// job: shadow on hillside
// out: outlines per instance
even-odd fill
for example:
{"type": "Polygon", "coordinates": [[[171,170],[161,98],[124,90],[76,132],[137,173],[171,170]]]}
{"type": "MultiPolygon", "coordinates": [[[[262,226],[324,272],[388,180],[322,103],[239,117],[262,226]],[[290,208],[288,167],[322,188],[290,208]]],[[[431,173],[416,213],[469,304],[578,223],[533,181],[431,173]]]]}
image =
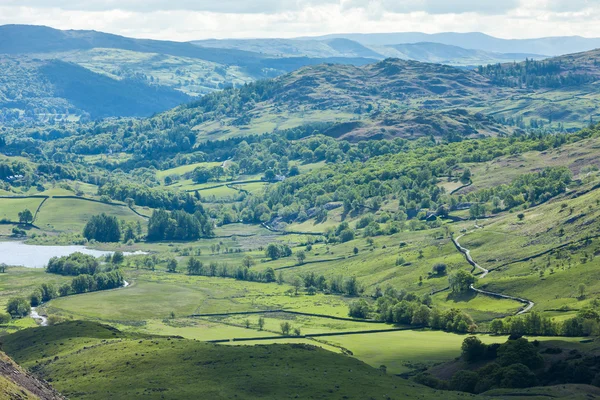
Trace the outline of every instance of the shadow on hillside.
{"type": "Polygon", "coordinates": [[[477,295],[477,293],[473,291],[469,290],[470,291],[459,293],[455,293],[453,292],[447,295],[446,301],[461,302],[468,302],[474,299],[477,295]]]}

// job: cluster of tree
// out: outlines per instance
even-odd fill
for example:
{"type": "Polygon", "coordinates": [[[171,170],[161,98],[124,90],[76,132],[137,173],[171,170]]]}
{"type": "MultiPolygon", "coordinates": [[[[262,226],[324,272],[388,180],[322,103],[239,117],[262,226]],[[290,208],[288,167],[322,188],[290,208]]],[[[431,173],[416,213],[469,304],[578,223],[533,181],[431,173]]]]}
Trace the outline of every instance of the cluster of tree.
{"type": "Polygon", "coordinates": [[[292,249],[287,245],[279,243],[270,243],[265,250],[265,255],[272,260],[276,260],[281,258],[290,257],[292,254],[292,249]]]}
{"type": "Polygon", "coordinates": [[[543,345],[538,341],[530,342],[524,338],[511,337],[506,343],[487,345],[483,343],[476,337],[469,337],[464,340],[462,347],[462,357],[468,364],[470,368],[460,370],[448,381],[438,379],[426,373],[421,374],[415,377],[415,381],[437,389],[461,391],[476,394],[486,392],[493,389],[510,388],[526,388],[536,386],[552,386],[561,384],[591,384],[600,387],[600,360],[595,355],[583,354],[577,350],[557,348],[543,345]],[[555,357],[568,350],[570,354],[566,357],[555,357]],[[475,365],[485,365],[475,369],[475,365]],[[545,359],[544,355],[550,356],[545,359]]]}
{"type": "MultiPolygon", "coordinates": [[[[432,141],[422,140],[410,144],[407,150],[397,154],[391,154],[369,159],[364,162],[352,162],[329,164],[323,167],[286,180],[269,188],[263,196],[248,196],[237,210],[237,218],[247,223],[265,222],[277,217],[286,222],[306,220],[308,216],[322,220],[326,219],[329,206],[342,203],[346,213],[378,210],[384,199],[394,198],[398,200],[399,206],[396,213],[390,213],[389,227],[383,228],[377,220],[363,228],[370,234],[409,228],[418,230],[418,222],[403,224],[406,220],[425,218],[429,210],[442,217],[467,201],[491,201],[495,197],[500,198],[496,205],[515,206],[520,198],[536,204],[560,193],[570,176],[564,169],[554,168],[517,179],[512,185],[494,189],[498,194],[483,192],[466,196],[451,196],[438,184],[441,179],[461,179],[468,182],[467,170],[460,163],[485,162],[503,156],[535,150],[541,151],[598,134],[597,129],[587,129],[572,135],[557,134],[553,135],[535,134],[453,143],[441,146],[432,141]]],[[[345,232],[345,237],[351,237],[351,232],[345,232]]]]}
{"type": "MultiPolygon", "coordinates": [[[[113,289],[118,288],[123,286],[125,282],[121,271],[117,269],[112,271],[97,273],[94,275],[80,275],[74,278],[70,286],[72,293],[79,294],[83,293],[113,289]]],[[[71,294],[71,292],[67,292],[64,294],[62,286],[60,290],[61,295],[66,295],[71,294]]]]}
{"type": "Polygon", "coordinates": [[[86,223],[83,232],[84,237],[89,240],[95,240],[99,242],[108,243],[119,242],[121,239],[121,226],[117,217],[107,215],[104,213],[94,216],[86,223]]]}
{"type": "Polygon", "coordinates": [[[524,63],[502,64],[483,66],[478,67],[478,72],[490,78],[494,83],[505,86],[534,89],[543,88],[558,88],[568,86],[576,86],[591,82],[596,80],[593,75],[586,73],[579,73],[567,72],[560,60],[544,60],[540,61],[532,60],[526,60],[524,63]]]}
{"type": "Polygon", "coordinates": [[[536,312],[532,312],[522,316],[511,317],[504,319],[496,319],[490,323],[489,329],[492,333],[497,334],[526,335],[551,336],[558,336],[577,337],[594,335],[600,335],[600,313],[595,309],[588,307],[580,310],[575,317],[567,319],[563,321],[555,321],[546,316],[536,312]]]}
{"type": "Polygon", "coordinates": [[[474,275],[464,270],[459,270],[449,275],[448,279],[451,291],[455,293],[460,293],[468,291],[471,287],[473,285],[476,283],[477,279],[474,275]]]}
{"type": "Polygon", "coordinates": [[[31,307],[30,303],[26,298],[22,297],[16,297],[9,299],[6,308],[7,313],[13,318],[22,318],[27,316],[31,311],[31,307]]]}
{"type": "MultiPolygon", "coordinates": [[[[467,199],[487,203],[489,202],[495,212],[520,206],[527,203],[532,206],[542,203],[560,194],[565,192],[568,186],[572,181],[572,172],[566,167],[549,167],[537,173],[523,174],[516,178],[508,185],[501,185],[486,189],[482,189],[472,194],[467,196],[467,199]]],[[[471,214],[475,217],[482,216],[486,213],[486,208],[484,204],[478,205],[479,210],[471,214]]]]}
{"type": "MultiPolygon", "coordinates": [[[[187,263],[187,273],[191,275],[215,277],[231,278],[242,281],[259,282],[269,283],[278,281],[275,272],[271,267],[262,272],[253,271],[247,266],[230,267],[227,263],[218,264],[217,262],[212,262],[207,265],[192,256],[187,263]]],[[[175,260],[171,260],[168,264],[168,270],[175,273],[177,269],[177,264],[175,260]]],[[[281,274],[279,278],[280,283],[284,282],[281,274]]]]}
{"type": "Polygon", "coordinates": [[[74,294],[80,294],[90,292],[114,289],[124,286],[124,280],[121,271],[117,269],[110,271],[97,273],[92,275],[84,274],[79,275],[73,278],[70,284],[66,283],[57,288],[51,284],[43,284],[38,288],[33,291],[30,297],[30,306],[36,307],[55,298],[67,296],[74,294]]]}
{"type": "Polygon", "coordinates": [[[114,179],[101,186],[98,191],[98,195],[106,195],[113,199],[125,202],[130,206],[134,204],[142,206],[160,209],[175,210],[184,210],[189,213],[194,213],[199,206],[197,203],[200,199],[195,199],[191,194],[176,191],[162,187],[151,187],[147,185],[114,179]]]}
{"type": "Polygon", "coordinates": [[[163,210],[155,210],[148,222],[148,230],[147,239],[150,241],[175,240],[196,240],[202,237],[210,237],[214,236],[214,229],[213,222],[208,218],[203,209],[199,208],[194,214],[190,214],[185,211],[181,210],[170,212],[163,210]]]}
{"type": "Polygon", "coordinates": [[[95,257],[78,252],[76,252],[68,256],[60,257],[54,257],[50,259],[46,268],[46,272],[62,275],[78,276],[83,274],[94,275],[97,271],[99,267],[99,262],[95,257]]]}
{"type": "Polygon", "coordinates": [[[389,286],[382,294],[379,289],[376,294],[377,300],[373,308],[363,299],[350,305],[349,315],[356,318],[366,318],[371,316],[378,320],[390,323],[423,327],[429,327],[433,329],[462,333],[473,332],[478,328],[471,316],[457,309],[441,310],[431,306],[431,298],[427,295],[420,297],[414,294],[395,290],[389,286]]]}

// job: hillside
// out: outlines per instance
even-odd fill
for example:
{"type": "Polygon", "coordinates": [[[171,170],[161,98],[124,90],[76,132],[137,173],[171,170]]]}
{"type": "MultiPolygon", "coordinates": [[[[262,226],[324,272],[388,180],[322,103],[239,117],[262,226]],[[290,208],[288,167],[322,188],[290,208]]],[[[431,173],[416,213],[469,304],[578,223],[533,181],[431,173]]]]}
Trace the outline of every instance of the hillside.
{"type": "Polygon", "coordinates": [[[167,110],[192,99],[186,95],[163,86],[150,86],[138,80],[133,79],[117,80],[96,73],[76,65],[55,60],[44,61],[28,58],[15,58],[3,55],[0,59],[0,120],[8,122],[14,119],[27,121],[72,120],[84,116],[85,120],[119,116],[149,116],[157,112],[167,110]]]}
{"type": "MultiPolygon", "coordinates": [[[[222,346],[184,339],[135,335],[125,335],[118,331],[98,324],[82,322],[72,322],[43,330],[27,330],[4,338],[4,348],[23,364],[35,369],[37,374],[52,380],[53,384],[72,399],[103,399],[116,395],[122,398],[153,398],[161,399],[206,398],[277,399],[291,397],[335,397],[350,399],[363,399],[369,397],[422,398],[423,394],[434,394],[433,390],[381,372],[347,356],[336,354],[308,345],[277,345],[249,347],[233,346],[222,346]],[[44,364],[36,366],[42,359],[44,364]]],[[[460,398],[459,394],[448,393],[446,398],[460,398]]]]}
{"type": "Polygon", "coordinates": [[[188,43],[135,39],[93,31],[63,31],[41,26],[5,25],[0,27],[0,52],[3,56],[2,66],[10,80],[7,84],[11,91],[8,95],[13,102],[2,105],[4,124],[46,122],[51,114],[61,120],[70,108],[70,118],[76,120],[83,115],[87,118],[148,116],[190,101],[190,96],[199,96],[228,87],[237,86],[260,79],[276,77],[307,65],[314,65],[328,62],[361,65],[369,63],[373,59],[360,56],[287,57],[271,56],[232,49],[206,48],[188,43]],[[41,69],[41,65],[55,65],[58,60],[74,65],[59,64],[71,70],[59,78],[55,69],[49,73],[41,69]],[[73,99],[76,95],[64,87],[79,88],[83,86],[85,91],[94,95],[73,99]],[[53,88],[47,87],[45,91],[32,93],[31,87],[55,85],[58,78],[62,87],[53,88]],[[107,103],[103,97],[118,98],[114,107],[107,103]],[[128,93],[129,97],[123,101],[118,99],[128,93]],[[75,65],[83,68],[74,70],[75,65]],[[104,92],[98,94],[98,87],[104,92]],[[15,63],[21,64],[17,69],[15,63]]]}
{"type": "Polygon", "coordinates": [[[64,398],[47,383],[40,380],[30,373],[26,372],[3,353],[0,352],[0,398],[7,399],[40,400],[63,400],[64,398]]]}

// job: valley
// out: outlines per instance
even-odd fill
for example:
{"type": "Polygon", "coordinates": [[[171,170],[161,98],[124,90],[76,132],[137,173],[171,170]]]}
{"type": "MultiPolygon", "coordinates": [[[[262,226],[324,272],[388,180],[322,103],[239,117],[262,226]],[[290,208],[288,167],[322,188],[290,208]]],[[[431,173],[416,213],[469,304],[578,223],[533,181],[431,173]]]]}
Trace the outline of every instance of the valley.
{"type": "Polygon", "coordinates": [[[600,396],[599,342],[600,330],[600,139],[597,50],[562,56],[545,40],[534,42],[554,58],[528,57],[519,63],[496,50],[454,48],[457,44],[385,43],[383,35],[357,38],[212,40],[185,43],[135,39],[89,31],[61,31],[48,28],[3,26],[0,33],[15,40],[1,43],[0,127],[0,397],[56,399],[317,398],[363,399],[494,398],[592,398],[600,396]],[[431,51],[423,62],[383,51],[431,51]],[[457,61],[456,52],[471,60],[490,60],[480,67],[457,61]],[[443,49],[453,61],[438,57],[443,49]],[[13,43],[27,44],[26,52],[13,43]]]}

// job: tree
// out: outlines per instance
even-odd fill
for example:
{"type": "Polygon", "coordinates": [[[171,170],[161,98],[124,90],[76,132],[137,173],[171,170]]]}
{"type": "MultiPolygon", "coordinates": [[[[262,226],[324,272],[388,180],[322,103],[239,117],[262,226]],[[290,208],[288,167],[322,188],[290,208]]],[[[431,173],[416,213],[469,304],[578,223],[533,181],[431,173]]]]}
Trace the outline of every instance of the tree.
{"type": "Polygon", "coordinates": [[[466,338],[463,342],[461,347],[462,353],[464,359],[469,362],[473,362],[478,361],[484,358],[486,353],[487,347],[480,339],[474,336],[471,336],[466,338]]]}
{"type": "Polygon", "coordinates": [[[544,361],[542,357],[538,352],[537,348],[525,338],[521,338],[516,340],[510,340],[499,347],[497,351],[498,359],[498,363],[502,366],[507,366],[515,364],[523,364],[530,368],[536,368],[542,366],[544,361]]]}
{"type": "Polygon", "coordinates": [[[344,287],[346,294],[350,296],[358,296],[360,291],[359,285],[356,276],[355,278],[354,276],[350,278],[345,282],[344,287]]]}
{"type": "Polygon", "coordinates": [[[585,298],[586,285],[582,283],[578,285],[579,300],[585,298]]]}
{"type": "Polygon", "coordinates": [[[345,243],[347,242],[355,239],[355,234],[353,230],[351,229],[346,229],[342,231],[341,231],[339,235],[339,238],[340,242],[345,243]]]}
{"type": "Polygon", "coordinates": [[[517,216],[517,218],[520,220],[518,221],[523,221],[525,219],[525,215],[523,213],[519,213],[517,216]]]}
{"type": "Polygon", "coordinates": [[[6,273],[6,271],[8,267],[5,263],[0,263],[0,273],[6,273]]]}
{"type": "Polygon", "coordinates": [[[248,255],[244,257],[242,261],[242,265],[247,268],[251,268],[255,263],[252,257],[248,255]]]}
{"type": "Polygon", "coordinates": [[[299,251],[296,253],[296,257],[299,265],[300,265],[304,264],[305,258],[306,260],[306,255],[304,251],[299,251]]]}
{"type": "Polygon", "coordinates": [[[303,284],[301,278],[297,276],[295,276],[292,282],[292,286],[294,287],[294,292],[296,296],[299,294],[299,291],[303,284]]]}
{"type": "Polygon", "coordinates": [[[493,333],[497,335],[501,334],[505,332],[505,328],[504,323],[501,319],[496,319],[491,322],[490,327],[490,331],[493,333]]]}
{"type": "Polygon", "coordinates": [[[113,254],[112,259],[112,263],[116,265],[117,265],[121,264],[124,260],[124,255],[122,251],[117,251],[113,254]]]}
{"type": "Polygon", "coordinates": [[[285,321],[280,324],[280,327],[283,335],[285,336],[289,336],[291,328],[291,324],[289,322],[285,321]]]}
{"type": "Polygon", "coordinates": [[[248,329],[251,327],[251,323],[249,319],[246,319],[244,323],[247,330],[248,329]]]}
{"type": "Polygon", "coordinates": [[[359,249],[356,247],[354,247],[353,251],[354,255],[357,255],[359,253],[359,249]]]}
{"type": "Polygon", "coordinates": [[[470,273],[463,270],[459,270],[454,273],[450,275],[449,280],[450,287],[453,292],[457,293],[464,292],[470,289],[471,285],[474,285],[476,281],[476,277],[470,273]]]}
{"type": "Polygon", "coordinates": [[[357,318],[364,319],[368,318],[370,312],[370,308],[368,303],[363,299],[354,302],[350,304],[349,309],[349,316],[353,318],[357,318]]]}
{"type": "Polygon", "coordinates": [[[170,258],[167,262],[167,271],[170,273],[176,273],[177,271],[178,264],[175,258],[170,258]]]}
{"type": "Polygon", "coordinates": [[[475,391],[475,387],[479,380],[479,375],[472,371],[464,370],[460,370],[453,376],[450,382],[450,387],[454,390],[463,392],[474,393],[475,391]]]}
{"type": "Polygon", "coordinates": [[[24,211],[18,213],[19,223],[27,225],[33,222],[33,215],[29,209],[22,210],[24,211]]]}
{"type": "Polygon", "coordinates": [[[261,332],[264,328],[265,324],[265,319],[263,317],[259,317],[258,322],[258,326],[260,331],[261,329],[261,332]]]}
{"type": "Polygon", "coordinates": [[[294,336],[299,336],[297,337],[301,336],[301,329],[299,327],[295,327],[293,330],[294,332],[294,336]]]}
{"type": "Polygon", "coordinates": [[[21,318],[27,316],[31,311],[30,302],[26,299],[22,297],[13,298],[9,299],[6,310],[13,318],[21,318]]]}
{"type": "Polygon", "coordinates": [[[460,178],[460,182],[466,185],[467,184],[471,182],[471,179],[472,175],[470,169],[466,168],[460,178]]]}
{"type": "Polygon", "coordinates": [[[442,276],[446,275],[447,271],[447,265],[443,263],[437,263],[433,266],[432,270],[432,274],[438,276],[442,276]]]}
{"type": "Polygon", "coordinates": [[[119,222],[117,218],[113,216],[109,216],[103,213],[102,214],[94,216],[88,222],[84,228],[83,235],[87,240],[95,240],[99,242],[119,242],[121,238],[121,231],[119,222]]]}
{"type": "Polygon", "coordinates": [[[62,297],[68,296],[71,292],[71,285],[67,284],[64,284],[60,286],[59,291],[59,295],[62,297]]]}

